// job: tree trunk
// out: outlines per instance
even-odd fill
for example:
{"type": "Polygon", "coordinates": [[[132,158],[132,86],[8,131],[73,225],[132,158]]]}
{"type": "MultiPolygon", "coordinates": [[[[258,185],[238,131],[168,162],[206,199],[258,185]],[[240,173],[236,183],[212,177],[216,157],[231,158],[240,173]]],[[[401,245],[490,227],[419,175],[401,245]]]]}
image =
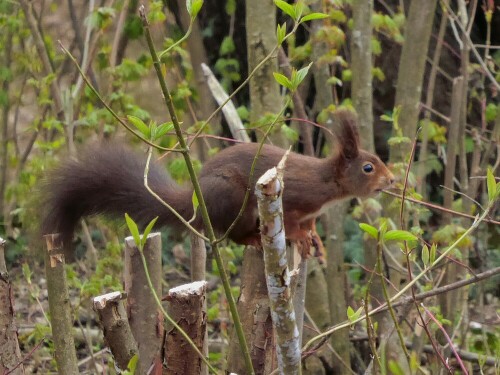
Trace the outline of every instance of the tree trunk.
{"type": "MultiPolygon", "coordinates": [[[[250,72],[270,53],[277,43],[276,34],[276,7],[272,0],[246,0],[246,26],[247,42],[248,72],[250,72]]],[[[276,59],[271,59],[259,69],[255,75],[251,78],[249,83],[250,91],[250,119],[252,123],[256,122],[261,117],[268,113],[275,113],[283,104],[280,94],[279,86],[273,76],[273,72],[278,70],[276,59]]],[[[279,146],[286,146],[286,140],[280,131],[271,133],[270,137],[273,143],[279,146]]],[[[259,139],[260,134],[256,133],[259,139]]]]}
{"type": "Polygon", "coordinates": [[[372,25],[371,21],[373,8],[373,0],[355,0],[352,5],[353,13],[353,28],[351,32],[351,55],[352,87],[351,85],[353,103],[358,115],[358,122],[359,132],[361,136],[362,147],[370,152],[374,151],[373,123],[372,67],[372,53],[371,49],[372,25]]]}
{"type": "MultiPolygon", "coordinates": [[[[411,2],[405,27],[405,39],[401,53],[396,90],[395,107],[401,106],[401,112],[399,118],[399,124],[402,131],[402,135],[413,139],[415,135],[417,127],[423,80],[428,49],[433,23],[437,0],[412,0],[411,2]]],[[[393,162],[400,162],[407,158],[410,150],[410,143],[401,143],[390,148],[390,160],[393,162]]]]}
{"type": "MultiPolygon", "coordinates": [[[[347,308],[346,297],[349,288],[344,265],[343,249],[344,219],[347,208],[347,203],[338,203],[325,214],[324,227],[326,240],[327,258],[326,277],[330,319],[332,326],[345,320],[347,308]]],[[[330,76],[328,65],[313,64],[313,71],[316,90],[315,106],[319,112],[334,103],[331,87],[324,84],[330,76]]],[[[336,360],[332,362],[335,373],[342,374],[349,373],[346,367],[350,369],[350,350],[349,331],[341,330],[334,333],[330,340],[331,345],[345,364],[344,366],[336,360]]],[[[313,39],[313,60],[317,60],[328,52],[326,45],[313,39]]],[[[314,34],[322,27],[322,20],[314,20],[311,25],[314,34]]],[[[316,3],[312,5],[315,12],[322,12],[321,3],[316,3]]],[[[335,123],[330,116],[330,127],[335,123]]]]}

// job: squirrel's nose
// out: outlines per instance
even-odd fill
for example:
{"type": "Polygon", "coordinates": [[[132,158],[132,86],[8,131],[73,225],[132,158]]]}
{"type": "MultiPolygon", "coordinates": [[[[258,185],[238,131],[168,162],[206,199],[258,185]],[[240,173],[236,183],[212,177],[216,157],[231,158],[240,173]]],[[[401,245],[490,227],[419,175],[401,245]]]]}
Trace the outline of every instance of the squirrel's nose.
{"type": "Polygon", "coordinates": [[[393,174],[391,173],[387,176],[389,184],[392,185],[394,184],[395,180],[395,178],[393,174]]]}

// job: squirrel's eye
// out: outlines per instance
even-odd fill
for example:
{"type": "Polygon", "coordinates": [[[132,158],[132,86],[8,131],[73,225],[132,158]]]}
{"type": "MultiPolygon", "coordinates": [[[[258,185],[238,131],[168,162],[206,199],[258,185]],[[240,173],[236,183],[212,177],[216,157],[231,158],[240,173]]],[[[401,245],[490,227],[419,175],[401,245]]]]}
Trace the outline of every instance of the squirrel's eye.
{"type": "Polygon", "coordinates": [[[372,164],[368,163],[364,165],[363,164],[363,168],[362,166],[364,172],[366,173],[370,173],[374,171],[374,168],[372,164]]]}

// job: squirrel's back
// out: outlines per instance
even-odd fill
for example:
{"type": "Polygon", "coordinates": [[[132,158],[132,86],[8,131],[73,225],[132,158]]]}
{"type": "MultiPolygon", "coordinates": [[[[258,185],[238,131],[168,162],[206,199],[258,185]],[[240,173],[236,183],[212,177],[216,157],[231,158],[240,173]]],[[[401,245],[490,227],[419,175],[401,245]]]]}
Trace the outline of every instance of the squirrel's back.
{"type": "MultiPolygon", "coordinates": [[[[121,218],[127,213],[142,227],[158,215],[157,226],[167,225],[181,228],[181,222],[171,214],[170,210],[164,206],[146,190],[143,179],[146,155],[141,156],[128,148],[115,143],[99,143],[86,148],[77,159],[70,159],[61,163],[59,167],[50,172],[43,187],[44,195],[41,230],[43,234],[62,233],[64,243],[68,246],[78,221],[85,216],[100,214],[121,218]]],[[[177,184],[160,168],[152,160],[148,176],[148,186],[185,218],[192,217],[191,190],[182,188],[177,184]]]]}

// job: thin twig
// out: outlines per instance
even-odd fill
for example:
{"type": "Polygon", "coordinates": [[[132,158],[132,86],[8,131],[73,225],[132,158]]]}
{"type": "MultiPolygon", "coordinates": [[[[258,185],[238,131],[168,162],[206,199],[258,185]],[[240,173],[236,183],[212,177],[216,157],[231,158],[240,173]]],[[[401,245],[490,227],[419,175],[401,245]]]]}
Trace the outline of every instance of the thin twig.
{"type": "Polygon", "coordinates": [[[452,351],[454,354],[464,374],[468,375],[468,372],[455,348],[451,339],[446,331],[440,323],[428,309],[422,304],[421,305],[422,307],[431,318],[434,322],[439,328],[446,338],[452,351]]]}
{"type": "Polygon", "coordinates": [[[496,80],[489,69],[479,53],[476,48],[470,37],[470,36],[464,28],[462,24],[453,10],[450,6],[445,4],[445,6],[450,16],[455,22],[450,23],[453,25],[456,23],[461,32],[464,34],[466,42],[470,47],[479,64],[490,81],[497,90],[500,90],[500,84],[496,80]]]}
{"type": "MultiPolygon", "coordinates": [[[[415,203],[437,210],[452,214],[453,215],[469,218],[474,220],[475,216],[464,213],[450,209],[445,208],[436,204],[431,203],[422,201],[409,197],[405,197],[405,200],[410,202],[415,203]]],[[[383,193],[402,199],[402,195],[387,190],[383,190],[383,193]]],[[[500,221],[489,219],[484,219],[483,222],[491,224],[500,225],[500,221]]]]}
{"type": "Polygon", "coordinates": [[[145,143],[157,149],[162,151],[175,152],[183,152],[183,149],[178,149],[166,148],[155,144],[150,141],[138,133],[116,114],[112,108],[106,103],[99,93],[93,86],[80,66],[74,57],[64,46],[60,40],[59,45],[64,52],[73,62],[77,68],[83,79],[89,88],[101,103],[115,119],[131,133],[135,136],[140,139],[145,143]]]}
{"type": "Polygon", "coordinates": [[[193,233],[205,241],[209,241],[209,238],[205,236],[194,228],[191,224],[187,221],[171,206],[166,202],[156,193],[152,190],[148,183],[148,176],[150,163],[152,155],[152,147],[149,147],[148,150],[147,158],[144,173],[143,179],[144,181],[144,185],[150,194],[154,197],[163,205],[168,209],[193,233]]]}
{"type": "MultiPolygon", "coordinates": [[[[490,210],[493,206],[495,202],[490,202],[485,212],[483,212],[481,216],[477,217],[469,228],[452,244],[427,268],[417,275],[412,281],[407,284],[395,295],[390,299],[391,303],[397,300],[411,288],[426,274],[435,268],[451,252],[459,246],[457,245],[478,228],[482,221],[484,221],[490,210]]],[[[346,321],[330,328],[321,334],[309,340],[303,347],[303,351],[305,351],[316,341],[320,340],[323,344],[331,334],[340,329],[349,327],[354,324],[360,322],[366,318],[364,315],[353,321],[346,321]]],[[[371,316],[381,311],[382,307],[386,308],[387,307],[382,305],[370,311],[368,315],[371,316]]]]}
{"type": "Polygon", "coordinates": [[[39,349],[41,345],[45,343],[46,338],[45,337],[41,339],[41,341],[14,367],[8,371],[3,374],[4,375],[8,375],[12,373],[22,364],[27,360],[33,355],[35,351],[39,349]]]}
{"type": "MultiPolygon", "coordinates": [[[[404,217],[404,210],[405,204],[404,204],[409,174],[415,153],[418,136],[421,128],[419,128],[413,142],[412,148],[408,164],[406,170],[401,202],[400,209],[400,214],[401,230],[405,230],[404,217]]],[[[441,353],[438,349],[433,337],[429,329],[419,308],[415,295],[415,288],[411,287],[411,294],[424,330],[442,364],[449,369],[447,364],[441,353]]],[[[404,240],[405,255],[407,268],[407,272],[410,283],[413,277],[411,267],[410,250],[408,246],[408,242],[404,240]]],[[[405,353],[407,353],[404,339],[400,336],[405,353]]],[[[387,305],[388,309],[392,312],[392,308],[389,302],[387,305]]],[[[399,328],[396,324],[396,329],[398,329],[399,334],[399,328]]]]}

